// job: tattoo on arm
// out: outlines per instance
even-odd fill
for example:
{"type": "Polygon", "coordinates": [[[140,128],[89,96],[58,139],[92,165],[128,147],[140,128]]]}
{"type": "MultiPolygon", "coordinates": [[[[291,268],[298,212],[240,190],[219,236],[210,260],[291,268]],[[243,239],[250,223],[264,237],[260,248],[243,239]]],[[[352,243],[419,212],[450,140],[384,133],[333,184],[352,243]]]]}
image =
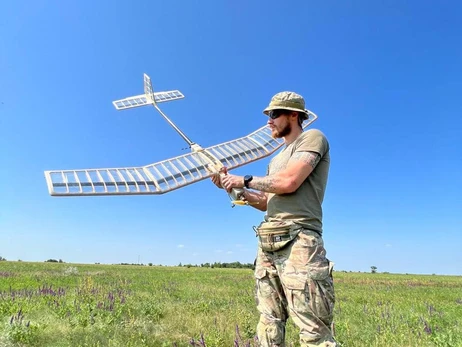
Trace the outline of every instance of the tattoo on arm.
{"type": "Polygon", "coordinates": [[[301,161],[309,165],[314,169],[319,162],[321,158],[321,157],[318,153],[314,152],[295,152],[291,158],[291,160],[294,160],[301,161]]]}
{"type": "Polygon", "coordinates": [[[265,177],[254,177],[250,184],[251,188],[254,189],[265,192],[275,192],[274,179],[272,176],[267,176],[265,177]]]}
{"type": "MultiPolygon", "coordinates": [[[[279,194],[281,191],[281,180],[283,179],[276,174],[272,175],[270,175],[263,177],[256,177],[251,181],[249,185],[251,189],[258,190],[262,192],[273,193],[279,194]]],[[[292,156],[290,160],[300,161],[311,166],[313,170],[322,158],[318,153],[314,152],[297,152],[292,156]]]]}

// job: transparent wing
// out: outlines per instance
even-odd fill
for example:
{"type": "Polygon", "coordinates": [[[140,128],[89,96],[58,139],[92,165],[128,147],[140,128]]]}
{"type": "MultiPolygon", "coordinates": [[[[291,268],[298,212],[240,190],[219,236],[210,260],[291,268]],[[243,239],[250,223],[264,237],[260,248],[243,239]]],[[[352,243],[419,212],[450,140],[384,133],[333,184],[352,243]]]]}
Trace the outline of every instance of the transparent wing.
{"type": "Polygon", "coordinates": [[[181,156],[140,167],[112,168],[44,171],[50,195],[57,196],[132,195],[155,194],[162,194],[207,178],[215,171],[212,159],[200,152],[193,152],[181,156]]]}
{"type": "MultiPolygon", "coordinates": [[[[276,139],[271,136],[271,130],[268,126],[264,126],[254,132],[244,137],[213,146],[206,149],[209,152],[220,161],[221,165],[226,166],[228,170],[233,169],[268,156],[272,154],[282,146],[284,142],[283,139],[276,139]]],[[[313,113],[310,112],[309,119],[302,124],[303,130],[316,120],[317,116],[313,113]]]]}
{"type": "MultiPolygon", "coordinates": [[[[275,139],[271,137],[271,130],[267,125],[246,136],[205,149],[199,149],[188,154],[140,167],[64,170],[45,171],[45,176],[50,196],[84,196],[107,195],[133,195],[162,194],[180,188],[207,178],[220,170],[223,166],[232,169],[268,156],[273,153],[283,145],[283,139],[275,139]]],[[[308,120],[303,123],[304,129],[316,119],[316,115],[312,114],[308,120]]]]}

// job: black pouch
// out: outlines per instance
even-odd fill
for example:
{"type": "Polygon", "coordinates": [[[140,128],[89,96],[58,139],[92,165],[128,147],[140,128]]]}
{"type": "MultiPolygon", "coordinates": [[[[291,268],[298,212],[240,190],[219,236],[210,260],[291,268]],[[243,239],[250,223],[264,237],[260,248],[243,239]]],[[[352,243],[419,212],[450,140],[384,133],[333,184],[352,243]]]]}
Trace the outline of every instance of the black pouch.
{"type": "Polygon", "coordinates": [[[274,252],[283,249],[289,243],[296,238],[299,233],[303,228],[291,221],[277,221],[275,222],[262,222],[258,227],[254,227],[255,232],[259,238],[259,243],[262,250],[274,252]]]}

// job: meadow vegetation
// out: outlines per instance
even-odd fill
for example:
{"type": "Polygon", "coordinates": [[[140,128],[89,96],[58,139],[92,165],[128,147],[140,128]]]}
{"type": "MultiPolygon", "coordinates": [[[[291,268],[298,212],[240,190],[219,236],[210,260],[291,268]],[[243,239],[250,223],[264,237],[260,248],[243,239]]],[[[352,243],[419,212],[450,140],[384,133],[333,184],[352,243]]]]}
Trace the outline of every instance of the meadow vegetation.
{"type": "MultiPolygon", "coordinates": [[[[255,346],[255,328],[259,317],[255,308],[253,270],[248,268],[238,269],[225,268],[82,264],[71,264],[56,262],[36,263],[1,261],[0,269],[0,346],[118,346],[193,347],[197,346],[218,347],[255,346]]],[[[334,272],[337,301],[335,310],[336,336],[341,346],[442,346],[453,347],[462,346],[462,277],[452,276],[334,272]]],[[[296,328],[290,319],[287,326],[287,346],[299,346],[296,328]]]]}

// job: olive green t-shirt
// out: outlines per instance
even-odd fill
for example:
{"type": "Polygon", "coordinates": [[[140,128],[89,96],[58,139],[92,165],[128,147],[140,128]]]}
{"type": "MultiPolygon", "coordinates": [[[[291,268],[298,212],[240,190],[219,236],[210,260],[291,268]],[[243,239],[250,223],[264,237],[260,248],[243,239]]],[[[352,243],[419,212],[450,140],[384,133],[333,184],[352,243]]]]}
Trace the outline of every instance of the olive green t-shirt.
{"type": "Polygon", "coordinates": [[[310,129],[301,133],[299,137],[280,152],[270,161],[268,168],[268,174],[271,175],[285,169],[292,155],[297,152],[317,152],[321,157],[321,159],[313,171],[295,192],[284,194],[268,194],[267,212],[265,217],[265,221],[291,220],[301,225],[305,228],[322,233],[322,216],[323,218],[322,204],[327,183],[330,164],[329,145],[328,140],[322,132],[316,129],[310,129]]]}

